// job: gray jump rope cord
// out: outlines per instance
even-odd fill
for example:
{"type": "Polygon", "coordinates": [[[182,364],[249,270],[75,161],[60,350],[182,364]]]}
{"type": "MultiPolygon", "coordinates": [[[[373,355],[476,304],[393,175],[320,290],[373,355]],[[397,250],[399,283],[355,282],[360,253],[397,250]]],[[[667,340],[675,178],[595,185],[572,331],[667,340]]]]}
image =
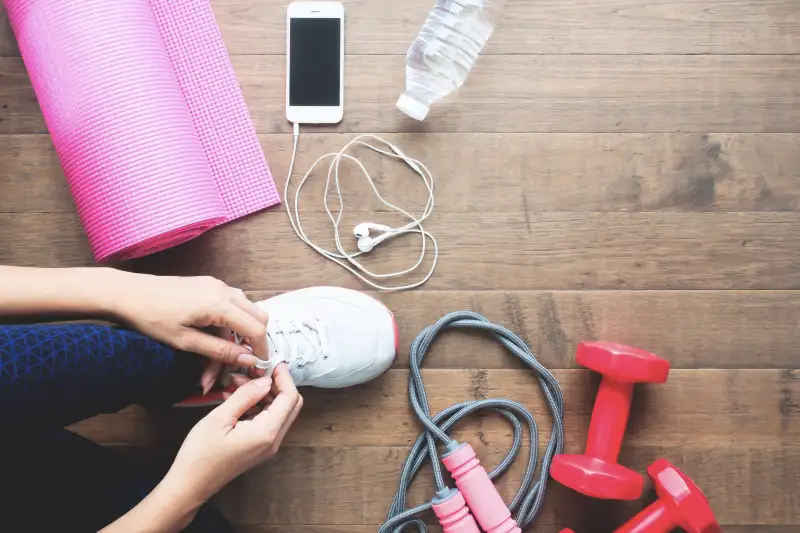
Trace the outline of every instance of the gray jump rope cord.
{"type": "Polygon", "coordinates": [[[431,508],[430,502],[405,510],[406,495],[413,480],[424,462],[430,458],[438,492],[443,494],[447,491],[436,446],[437,439],[446,446],[452,446],[456,442],[446,434],[452,426],[468,415],[482,409],[491,409],[506,418],[513,426],[513,441],[510,451],[496,468],[488,474],[493,480],[508,469],[520,452],[523,440],[523,421],[527,424],[530,438],[530,452],[522,484],[509,506],[519,527],[523,528],[532,522],[540,511],[544,500],[551,462],[554,456],[562,452],[564,441],[563,414],[563,395],[557,380],[537,359],[522,339],[505,327],[492,323],[480,314],[467,311],[449,313],[423,330],[414,340],[410,349],[409,399],[413,410],[425,429],[415,442],[402,470],[398,488],[390,508],[386,522],[379,528],[379,533],[399,533],[407,527],[416,526],[419,533],[427,533],[425,523],[415,515],[431,508]],[[506,399],[486,399],[465,401],[451,406],[432,417],[429,408],[420,370],[421,363],[431,345],[438,335],[446,329],[470,329],[484,331],[493,335],[509,351],[537,373],[537,378],[553,419],[553,428],[543,456],[538,480],[534,481],[538,457],[538,427],[531,413],[521,403],[506,399]]]}

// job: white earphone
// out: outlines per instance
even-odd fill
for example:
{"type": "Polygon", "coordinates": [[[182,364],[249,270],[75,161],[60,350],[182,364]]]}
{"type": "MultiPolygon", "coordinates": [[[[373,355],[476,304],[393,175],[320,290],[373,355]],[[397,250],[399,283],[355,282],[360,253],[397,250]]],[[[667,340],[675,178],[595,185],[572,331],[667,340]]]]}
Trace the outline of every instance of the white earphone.
{"type": "Polygon", "coordinates": [[[380,224],[370,223],[359,223],[354,229],[354,233],[358,240],[357,245],[360,251],[364,253],[370,252],[376,246],[382,242],[391,238],[399,234],[394,228],[380,224]],[[370,231],[378,231],[383,233],[375,237],[372,237],[370,231]]]}
{"type": "Polygon", "coordinates": [[[318,158],[305,174],[296,189],[293,203],[289,201],[289,188],[296,155],[299,136],[299,125],[294,123],[294,145],[284,192],[284,200],[287,206],[287,214],[294,231],[302,241],[322,255],[345,268],[372,287],[381,290],[394,291],[415,288],[425,283],[432,275],[438,261],[438,244],[433,236],[422,227],[422,223],[431,215],[434,206],[433,177],[425,165],[419,161],[409,157],[389,142],[374,135],[366,134],[358,136],[346,144],[339,152],[326,154],[318,158]],[[339,178],[339,169],[342,158],[355,163],[379,200],[388,208],[408,218],[410,222],[398,228],[370,222],[364,222],[357,225],[353,232],[357,239],[358,252],[348,253],[342,245],[340,234],[340,224],[344,208],[342,193],[339,178]],[[353,145],[361,145],[381,154],[402,160],[417,174],[421,177],[428,191],[428,200],[421,215],[417,217],[384,199],[378,190],[373,179],[360,161],[346,152],[353,145]],[[304,232],[300,221],[299,206],[300,194],[303,186],[318,163],[328,157],[334,158],[328,170],[323,202],[328,215],[334,226],[334,236],[337,252],[325,249],[313,243],[304,232]],[[418,233],[421,238],[421,253],[415,264],[401,271],[386,273],[375,273],[363,266],[356,258],[362,254],[370,252],[379,244],[394,237],[409,233],[418,233]],[[397,286],[385,286],[372,280],[404,276],[413,272],[422,264],[426,254],[426,243],[428,239],[433,243],[434,256],[430,269],[423,279],[410,284],[397,286]],[[333,176],[339,205],[337,212],[333,214],[328,204],[328,195],[333,176]],[[373,139],[384,144],[389,150],[381,149],[361,139],[373,139]],[[372,231],[381,233],[373,236],[372,231]]]}

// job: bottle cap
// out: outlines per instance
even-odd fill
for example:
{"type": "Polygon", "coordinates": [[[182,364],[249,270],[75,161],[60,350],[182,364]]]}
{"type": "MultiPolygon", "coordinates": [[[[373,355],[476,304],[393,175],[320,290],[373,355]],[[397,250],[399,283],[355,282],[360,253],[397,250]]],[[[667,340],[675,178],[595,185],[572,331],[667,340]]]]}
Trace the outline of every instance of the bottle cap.
{"type": "Polygon", "coordinates": [[[402,94],[397,102],[397,108],[410,117],[419,121],[423,121],[427,115],[429,110],[428,106],[420,102],[407,94],[402,94]]]}

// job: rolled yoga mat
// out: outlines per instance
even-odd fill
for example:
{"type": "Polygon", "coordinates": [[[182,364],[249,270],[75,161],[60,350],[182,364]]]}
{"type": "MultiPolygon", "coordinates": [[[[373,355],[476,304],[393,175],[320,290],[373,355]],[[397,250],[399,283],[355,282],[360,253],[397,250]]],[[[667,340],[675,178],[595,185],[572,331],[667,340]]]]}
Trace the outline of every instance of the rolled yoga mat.
{"type": "Polygon", "coordinates": [[[7,12],[96,261],[123,260],[139,257],[183,243],[220,224],[276,204],[280,200],[208,0],[4,0],[7,12]]]}

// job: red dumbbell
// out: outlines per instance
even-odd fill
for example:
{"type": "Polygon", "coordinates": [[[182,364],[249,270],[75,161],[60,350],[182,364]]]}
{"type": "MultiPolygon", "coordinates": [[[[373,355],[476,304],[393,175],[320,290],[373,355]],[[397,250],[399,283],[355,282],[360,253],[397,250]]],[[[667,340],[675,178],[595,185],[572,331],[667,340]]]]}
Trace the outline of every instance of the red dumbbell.
{"type": "Polygon", "coordinates": [[[551,476],[560,483],[588,496],[606,499],[631,500],[638,498],[642,494],[644,479],[640,474],[617,463],[628,419],[634,383],[664,383],[667,379],[670,366],[668,361],[643,350],[610,342],[581,342],[577,349],[576,360],[579,364],[603,375],[594,406],[584,455],[570,455],[564,454],[556,456],[551,467],[551,476]]]}
{"type": "Polygon", "coordinates": [[[705,496],[692,480],[665,459],[658,459],[648,467],[648,474],[652,481],[659,499],[614,532],[617,533],[667,533],[677,527],[681,528],[690,533],[719,533],[721,529],[705,496]]]}
{"type": "MultiPolygon", "coordinates": [[[[613,533],[667,533],[677,527],[681,528],[690,533],[720,533],[721,529],[705,496],[695,483],[677,468],[664,459],[657,459],[648,469],[648,473],[653,482],[659,499],[619,528],[613,533]]],[[[570,529],[564,529],[559,533],[575,533],[570,529]]]]}

